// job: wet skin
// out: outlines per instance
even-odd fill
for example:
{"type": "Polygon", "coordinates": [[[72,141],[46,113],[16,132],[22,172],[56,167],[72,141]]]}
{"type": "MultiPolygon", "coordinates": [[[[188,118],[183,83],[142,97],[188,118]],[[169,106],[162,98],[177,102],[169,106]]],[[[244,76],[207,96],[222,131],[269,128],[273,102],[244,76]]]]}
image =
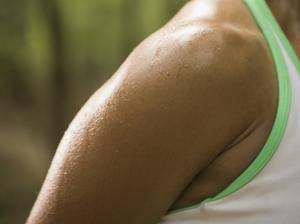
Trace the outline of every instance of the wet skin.
{"type": "Polygon", "coordinates": [[[266,41],[249,11],[240,0],[231,0],[232,4],[228,4],[228,0],[195,0],[187,3],[169,23],[144,41],[134,50],[118,70],[89,100],[74,119],[61,141],[41,191],[27,222],[29,224],[90,223],[121,224],[154,224],[170,210],[186,207],[194,204],[221,191],[247,168],[260,151],[267,139],[273,124],[276,113],[278,88],[276,74],[272,57],[266,41]]]}

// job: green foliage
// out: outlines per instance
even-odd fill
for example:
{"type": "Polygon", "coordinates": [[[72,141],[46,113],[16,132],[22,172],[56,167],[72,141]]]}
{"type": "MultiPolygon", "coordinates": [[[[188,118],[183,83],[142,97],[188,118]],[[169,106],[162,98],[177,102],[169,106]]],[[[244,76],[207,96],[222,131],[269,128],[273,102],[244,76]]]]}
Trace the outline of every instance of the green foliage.
{"type": "Polygon", "coordinates": [[[0,223],[23,223],[31,207],[44,175],[49,162],[49,155],[53,154],[60,138],[77,111],[92,93],[107,79],[112,75],[136,45],[153,32],[158,29],[169,20],[186,0],[51,0],[47,1],[33,0],[1,0],[0,11],[0,117],[4,118],[0,127],[0,189],[0,223]]]}

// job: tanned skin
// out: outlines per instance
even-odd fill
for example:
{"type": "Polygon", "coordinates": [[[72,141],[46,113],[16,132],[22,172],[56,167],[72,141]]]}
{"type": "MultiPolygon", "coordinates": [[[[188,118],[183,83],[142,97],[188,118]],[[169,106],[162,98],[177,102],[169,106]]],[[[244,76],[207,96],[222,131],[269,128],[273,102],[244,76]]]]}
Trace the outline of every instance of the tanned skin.
{"type": "Polygon", "coordinates": [[[194,204],[221,191],[247,168],[261,150],[268,137],[276,115],[278,90],[276,71],[270,51],[263,35],[249,11],[241,0],[219,0],[194,0],[187,3],[169,23],[141,43],[130,55],[115,74],[89,99],[70,125],[59,146],[43,186],[26,224],[80,224],[85,223],[120,224],[155,224],[170,210],[186,207],[194,204]]]}
{"type": "Polygon", "coordinates": [[[298,0],[267,0],[268,4],[270,7],[279,24],[290,41],[299,57],[300,57],[300,1],[298,0]]]}

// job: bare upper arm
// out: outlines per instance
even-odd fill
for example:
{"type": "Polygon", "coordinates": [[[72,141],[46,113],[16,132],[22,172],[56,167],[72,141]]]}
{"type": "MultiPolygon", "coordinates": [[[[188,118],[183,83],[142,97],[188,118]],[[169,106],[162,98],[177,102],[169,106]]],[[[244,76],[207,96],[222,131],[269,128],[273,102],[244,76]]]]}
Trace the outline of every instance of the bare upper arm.
{"type": "Polygon", "coordinates": [[[73,121],[61,142],[41,192],[29,219],[28,223],[144,223],[155,223],[168,209],[197,173],[207,166],[237,135],[241,127],[254,117],[256,112],[244,112],[248,102],[244,100],[249,96],[251,87],[240,85],[241,81],[235,77],[239,71],[227,65],[235,60],[225,56],[230,53],[222,32],[206,23],[201,26],[189,26],[174,30],[162,30],[148,38],[135,50],[112,78],[92,96],[73,121]],[[239,114],[240,118],[234,119],[235,114],[239,114]],[[226,122],[230,118],[232,122],[226,122]]]}

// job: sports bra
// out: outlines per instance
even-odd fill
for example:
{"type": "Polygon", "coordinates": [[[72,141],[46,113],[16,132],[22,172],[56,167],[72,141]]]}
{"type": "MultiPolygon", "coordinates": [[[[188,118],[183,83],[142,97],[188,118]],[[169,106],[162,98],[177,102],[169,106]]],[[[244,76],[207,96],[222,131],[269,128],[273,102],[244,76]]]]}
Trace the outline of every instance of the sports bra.
{"type": "Polygon", "coordinates": [[[207,199],[195,205],[190,207],[172,211],[166,215],[160,220],[159,224],[281,224],[285,223],[290,224],[295,224],[300,223],[300,62],[293,48],[279,26],[264,0],[243,0],[254,17],[265,37],[271,50],[276,67],[278,80],[279,90],[278,105],[276,117],[269,137],[260,153],[245,171],[226,188],[215,196],[207,199]]]}

